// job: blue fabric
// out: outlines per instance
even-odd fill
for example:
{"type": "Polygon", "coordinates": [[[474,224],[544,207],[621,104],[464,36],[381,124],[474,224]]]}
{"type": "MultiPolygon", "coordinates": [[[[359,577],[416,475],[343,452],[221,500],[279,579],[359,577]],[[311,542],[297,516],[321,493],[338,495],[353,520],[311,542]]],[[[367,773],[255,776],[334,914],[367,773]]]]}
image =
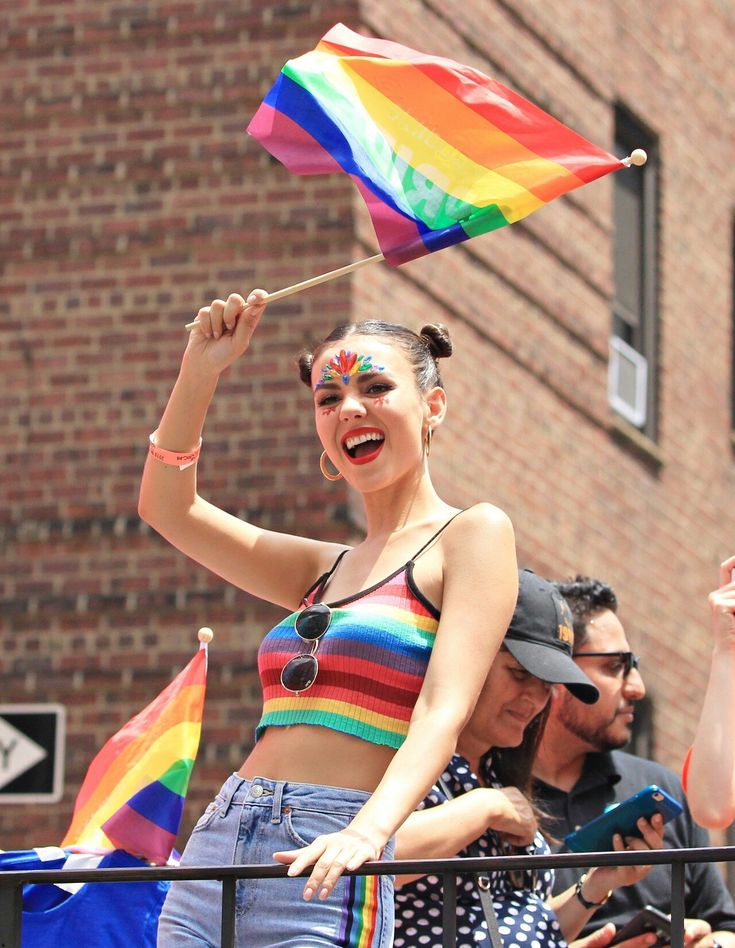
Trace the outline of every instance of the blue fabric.
{"type": "MultiPolygon", "coordinates": [[[[263,864],[274,865],[272,853],[304,847],[320,834],[340,831],[350,822],[370,796],[365,791],[269,780],[260,776],[248,781],[233,773],[194,828],[181,859],[181,866],[263,864]]],[[[355,877],[341,877],[328,899],[305,902],[302,897],[306,878],[245,879],[237,882],[235,902],[235,935],[237,948],[351,948],[359,943],[363,948],[391,948],[393,931],[393,877],[378,875],[378,909],[374,936],[368,941],[357,941],[355,918],[355,877]]],[[[216,880],[174,881],[160,917],[158,948],[219,948],[221,928],[221,883],[216,880]]],[[[393,859],[393,840],[385,847],[383,859],[393,859]]]]}
{"type": "Polygon", "coordinates": [[[185,797],[165,786],[161,781],[157,780],[143,788],[133,795],[128,802],[128,806],[147,820],[152,822],[174,836],[178,833],[185,802],[185,797]]]}
{"type": "MultiPolygon", "coordinates": [[[[89,948],[155,948],[157,920],[170,883],[154,882],[87,883],[72,893],[52,884],[26,885],[24,889],[21,948],[56,948],[77,943],[89,948]]],[[[74,867],[75,855],[60,849],[58,858],[42,858],[39,852],[48,857],[50,850],[29,850],[0,853],[0,871],[26,871],[30,869],[61,869],[69,862],[69,869],[74,867]]],[[[122,868],[145,867],[147,863],[122,851],[115,851],[100,858],[98,868],[122,868]]]]}

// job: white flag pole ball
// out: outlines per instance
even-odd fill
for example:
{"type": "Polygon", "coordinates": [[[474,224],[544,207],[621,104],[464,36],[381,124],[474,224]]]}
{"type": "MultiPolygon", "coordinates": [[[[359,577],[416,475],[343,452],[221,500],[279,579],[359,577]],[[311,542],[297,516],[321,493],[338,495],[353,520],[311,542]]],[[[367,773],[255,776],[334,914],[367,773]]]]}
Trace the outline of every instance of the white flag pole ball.
{"type": "Polygon", "coordinates": [[[198,640],[202,643],[209,643],[212,641],[214,634],[212,629],[208,627],[203,627],[198,630],[197,636],[198,640]]]}

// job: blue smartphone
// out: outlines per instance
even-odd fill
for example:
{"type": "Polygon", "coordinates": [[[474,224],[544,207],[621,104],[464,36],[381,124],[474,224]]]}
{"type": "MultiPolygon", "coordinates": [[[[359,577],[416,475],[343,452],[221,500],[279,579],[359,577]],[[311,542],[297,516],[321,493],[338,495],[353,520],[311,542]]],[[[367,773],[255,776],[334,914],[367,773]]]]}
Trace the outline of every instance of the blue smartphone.
{"type": "Polygon", "coordinates": [[[612,806],[601,815],[566,836],[563,841],[571,852],[604,852],[613,850],[612,836],[617,832],[624,838],[630,836],[641,837],[636,822],[642,817],[649,819],[656,813],[660,813],[665,823],[683,813],[683,807],[679,802],[654,783],[639,791],[628,799],[612,806]]]}

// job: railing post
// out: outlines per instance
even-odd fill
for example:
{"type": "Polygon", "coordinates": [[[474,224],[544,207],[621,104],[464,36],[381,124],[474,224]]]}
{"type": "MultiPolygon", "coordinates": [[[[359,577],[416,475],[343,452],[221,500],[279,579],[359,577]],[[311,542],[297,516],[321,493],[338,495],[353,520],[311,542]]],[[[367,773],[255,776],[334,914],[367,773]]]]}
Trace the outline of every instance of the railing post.
{"type": "Polygon", "coordinates": [[[22,895],[23,889],[22,885],[0,885],[0,948],[21,948],[22,902],[22,895]]]}
{"type": "Polygon", "coordinates": [[[453,871],[451,874],[445,872],[442,876],[443,886],[443,916],[442,920],[443,928],[443,948],[455,948],[456,944],[456,905],[457,891],[456,876],[453,871]]]}
{"type": "Polygon", "coordinates": [[[685,874],[686,864],[682,862],[673,862],[672,868],[671,915],[671,948],[684,948],[685,891],[685,874]]]}
{"type": "Polygon", "coordinates": [[[237,878],[228,876],[222,880],[221,931],[221,948],[234,948],[235,942],[235,898],[237,878]]]}

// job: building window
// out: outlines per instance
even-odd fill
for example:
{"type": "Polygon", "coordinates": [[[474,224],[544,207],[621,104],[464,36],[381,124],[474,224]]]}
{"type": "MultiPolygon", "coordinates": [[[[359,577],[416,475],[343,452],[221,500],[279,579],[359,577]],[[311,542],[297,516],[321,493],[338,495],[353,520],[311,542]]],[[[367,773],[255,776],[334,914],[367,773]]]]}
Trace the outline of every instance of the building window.
{"type": "Polygon", "coordinates": [[[648,155],[647,165],[617,172],[614,178],[614,296],[608,384],[610,404],[619,414],[654,441],[657,435],[657,370],[658,354],[657,301],[658,224],[657,201],[657,141],[622,106],[616,109],[615,151],[621,157],[629,155],[634,148],[644,148],[648,155]]]}

